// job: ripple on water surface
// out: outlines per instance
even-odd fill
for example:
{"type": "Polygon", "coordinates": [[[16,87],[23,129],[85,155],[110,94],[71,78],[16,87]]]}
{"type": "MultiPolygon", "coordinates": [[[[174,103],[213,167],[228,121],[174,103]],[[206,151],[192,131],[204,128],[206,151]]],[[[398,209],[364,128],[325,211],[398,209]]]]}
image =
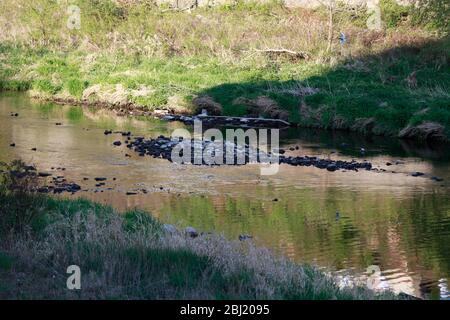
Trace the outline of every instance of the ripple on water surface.
{"type": "Polygon", "coordinates": [[[450,149],[417,147],[401,142],[375,138],[369,141],[357,136],[336,133],[291,129],[280,133],[288,155],[315,155],[335,159],[369,161],[377,168],[388,171],[330,172],[311,167],[297,167],[282,165],[276,176],[260,176],[259,166],[224,167],[207,168],[176,165],[164,160],[136,156],[124,146],[113,147],[112,142],[125,139],[119,135],[103,135],[105,129],[129,131],[136,135],[155,137],[161,134],[168,135],[175,129],[185,125],[144,119],[117,118],[106,111],[48,104],[34,103],[22,96],[2,95],[0,99],[0,162],[19,158],[39,168],[80,184],[87,192],[81,192],[76,195],[112,205],[122,210],[134,207],[148,209],[152,214],[165,221],[194,226],[200,230],[221,232],[236,240],[240,234],[251,234],[255,242],[297,261],[314,264],[331,271],[338,271],[348,279],[365,275],[367,267],[377,265],[381,270],[381,283],[399,291],[435,298],[448,298],[448,281],[450,270],[450,149]],[[94,177],[106,177],[105,186],[97,187],[94,177]],[[418,171],[425,173],[424,177],[412,177],[411,173],[418,171]],[[432,175],[444,178],[443,182],[431,181],[432,175]],[[126,191],[138,190],[136,195],[127,196],[126,191]],[[359,151],[361,146],[368,150],[363,156],[359,151]],[[10,117],[11,112],[19,112],[19,117],[10,117]]]}

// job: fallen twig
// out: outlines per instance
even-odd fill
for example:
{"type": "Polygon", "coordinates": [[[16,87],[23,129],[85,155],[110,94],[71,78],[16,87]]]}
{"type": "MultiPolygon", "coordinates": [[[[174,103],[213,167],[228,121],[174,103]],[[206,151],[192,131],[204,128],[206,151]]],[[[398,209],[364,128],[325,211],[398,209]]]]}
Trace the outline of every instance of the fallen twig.
{"type": "Polygon", "coordinates": [[[281,48],[279,49],[256,49],[257,52],[261,52],[271,54],[275,54],[279,55],[281,54],[285,54],[301,59],[309,59],[310,57],[309,53],[305,52],[299,52],[287,49],[281,48]]]}

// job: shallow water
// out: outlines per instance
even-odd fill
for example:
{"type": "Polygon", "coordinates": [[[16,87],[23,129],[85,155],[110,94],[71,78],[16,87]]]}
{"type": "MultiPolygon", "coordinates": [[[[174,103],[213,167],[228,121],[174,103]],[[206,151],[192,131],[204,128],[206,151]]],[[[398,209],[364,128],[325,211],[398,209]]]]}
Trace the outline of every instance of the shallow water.
{"type": "Polygon", "coordinates": [[[112,147],[112,141],[124,139],[119,135],[103,135],[105,129],[130,131],[135,135],[155,137],[161,134],[168,135],[176,128],[185,128],[183,124],[156,120],[116,117],[107,111],[34,102],[23,95],[0,94],[0,161],[19,159],[36,166],[40,170],[63,176],[69,181],[80,184],[86,190],[66,197],[84,197],[112,205],[119,209],[138,207],[146,209],[164,222],[192,226],[202,231],[219,232],[234,240],[241,234],[251,234],[257,244],[266,246],[297,261],[310,263],[339,274],[343,280],[365,274],[367,267],[373,265],[380,266],[382,285],[417,296],[438,299],[448,298],[450,270],[450,151],[448,146],[415,146],[411,144],[382,138],[367,139],[350,134],[294,129],[286,130],[280,133],[283,147],[300,146],[299,150],[287,153],[294,155],[314,155],[349,160],[353,159],[371,161],[376,168],[385,168],[387,172],[362,171],[358,172],[330,172],[311,167],[297,167],[282,165],[278,174],[273,176],[261,176],[257,165],[212,167],[180,166],[161,159],[139,156],[124,146],[112,147]],[[107,177],[106,185],[100,188],[95,186],[94,177],[107,177]],[[410,172],[424,171],[425,177],[411,177],[410,172]],[[445,178],[443,182],[431,181],[430,176],[445,178]],[[363,158],[359,151],[362,146],[368,151],[363,158]],[[137,195],[127,196],[126,191],[138,191],[137,195]],[[402,164],[389,166],[385,163],[398,161],[402,164]],[[11,118],[11,112],[20,114],[11,118]],[[9,147],[13,141],[17,147],[9,147]]]}

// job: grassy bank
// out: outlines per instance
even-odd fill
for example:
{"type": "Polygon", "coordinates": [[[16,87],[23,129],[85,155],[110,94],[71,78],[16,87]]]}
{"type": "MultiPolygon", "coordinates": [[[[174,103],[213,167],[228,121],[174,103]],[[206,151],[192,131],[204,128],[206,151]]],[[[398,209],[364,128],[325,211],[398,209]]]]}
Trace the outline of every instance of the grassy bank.
{"type": "Polygon", "coordinates": [[[227,115],[250,115],[282,118],[303,126],[348,130],[396,136],[404,129],[434,123],[434,131],[430,133],[411,130],[402,133],[407,137],[445,139],[450,137],[450,82],[449,61],[450,43],[445,31],[432,31],[415,22],[414,15],[386,0],[382,0],[382,13],[385,23],[384,31],[371,31],[366,28],[367,12],[356,8],[339,7],[333,15],[333,30],[329,38],[328,14],[324,9],[311,10],[285,7],[279,3],[256,4],[246,3],[209,8],[198,8],[189,12],[156,7],[145,2],[79,1],[81,16],[81,29],[67,29],[67,6],[50,0],[41,0],[34,2],[5,0],[0,16],[0,77],[0,90],[30,90],[35,97],[69,102],[114,105],[120,109],[131,106],[152,110],[161,108],[180,113],[194,113],[203,107],[227,115]],[[345,33],[347,41],[342,45],[339,40],[340,33],[345,33]],[[12,16],[18,23],[10,24],[12,16]]]}
{"type": "Polygon", "coordinates": [[[109,207],[100,205],[84,200],[61,200],[27,192],[28,186],[33,185],[33,177],[22,163],[16,162],[9,165],[1,164],[0,185],[0,299],[216,299],[392,299],[397,297],[389,293],[377,294],[363,287],[339,288],[332,277],[326,275],[313,267],[295,264],[285,259],[277,257],[264,248],[258,248],[249,242],[230,241],[219,235],[202,234],[194,239],[180,231],[168,231],[148,213],[136,210],[120,213],[109,207]],[[69,265],[78,265],[81,269],[81,290],[69,291],[66,286],[67,277],[66,270],[69,265]]]}

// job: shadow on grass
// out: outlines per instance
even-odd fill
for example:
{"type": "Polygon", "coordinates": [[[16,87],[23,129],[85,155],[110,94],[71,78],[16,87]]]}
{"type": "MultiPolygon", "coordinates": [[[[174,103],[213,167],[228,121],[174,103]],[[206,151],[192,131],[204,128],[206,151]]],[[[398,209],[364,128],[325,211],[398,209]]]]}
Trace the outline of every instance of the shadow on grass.
{"type": "Polygon", "coordinates": [[[367,56],[347,58],[335,66],[321,66],[307,62],[299,62],[286,73],[281,70],[286,64],[281,61],[282,57],[269,58],[270,68],[278,68],[277,79],[266,79],[237,83],[227,83],[197,92],[201,96],[206,95],[211,97],[222,105],[225,114],[240,116],[246,115],[285,118],[302,126],[329,129],[341,129],[371,134],[388,135],[397,135],[403,128],[429,122],[439,123],[445,128],[443,134],[450,138],[450,37],[426,42],[419,45],[404,45],[367,56]],[[283,110],[284,114],[274,109],[283,110]],[[264,97],[271,99],[260,99],[264,97]]]}

